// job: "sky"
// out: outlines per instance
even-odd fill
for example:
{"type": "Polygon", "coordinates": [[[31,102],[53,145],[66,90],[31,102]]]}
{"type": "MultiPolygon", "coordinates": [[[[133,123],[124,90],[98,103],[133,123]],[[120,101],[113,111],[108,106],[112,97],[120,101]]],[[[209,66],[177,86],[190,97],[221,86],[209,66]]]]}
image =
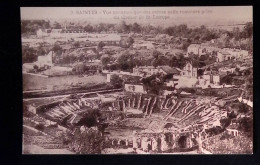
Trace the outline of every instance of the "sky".
{"type": "Polygon", "coordinates": [[[228,24],[237,23],[252,22],[253,16],[253,6],[221,6],[211,7],[205,6],[203,7],[21,7],[21,19],[35,19],[66,20],[82,20],[87,21],[91,23],[118,23],[123,20],[130,23],[136,22],[138,23],[164,25],[175,23],[178,24],[182,23],[191,24],[228,24]]]}

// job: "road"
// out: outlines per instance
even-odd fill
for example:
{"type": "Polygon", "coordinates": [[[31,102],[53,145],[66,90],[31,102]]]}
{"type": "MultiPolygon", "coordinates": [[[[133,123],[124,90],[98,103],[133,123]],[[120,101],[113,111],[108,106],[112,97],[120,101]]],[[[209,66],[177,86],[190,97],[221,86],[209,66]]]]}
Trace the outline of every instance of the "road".
{"type": "MultiPolygon", "coordinates": [[[[100,90],[89,92],[80,93],[76,93],[74,94],[79,94],[83,96],[87,94],[91,94],[104,93],[104,92],[106,93],[115,92],[119,92],[123,90],[121,89],[112,89],[108,90],[106,89],[104,90],[100,90]]],[[[43,97],[31,98],[23,99],[24,101],[28,101],[40,99],[44,99],[49,98],[47,99],[54,98],[62,98],[70,96],[72,94],[64,94],[66,95],[61,95],[51,96],[43,97]]]]}

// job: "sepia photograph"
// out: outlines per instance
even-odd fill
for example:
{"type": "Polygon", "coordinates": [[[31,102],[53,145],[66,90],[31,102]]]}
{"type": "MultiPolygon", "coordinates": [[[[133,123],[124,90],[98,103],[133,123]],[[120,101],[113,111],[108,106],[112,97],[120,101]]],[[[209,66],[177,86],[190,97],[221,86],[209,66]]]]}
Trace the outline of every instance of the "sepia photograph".
{"type": "Polygon", "coordinates": [[[140,154],[188,154],[192,155],[215,154],[253,154],[253,6],[196,6],[176,7],[167,7],[20,7],[21,25],[23,97],[22,154],[129,154],[133,155],[140,154]]]}

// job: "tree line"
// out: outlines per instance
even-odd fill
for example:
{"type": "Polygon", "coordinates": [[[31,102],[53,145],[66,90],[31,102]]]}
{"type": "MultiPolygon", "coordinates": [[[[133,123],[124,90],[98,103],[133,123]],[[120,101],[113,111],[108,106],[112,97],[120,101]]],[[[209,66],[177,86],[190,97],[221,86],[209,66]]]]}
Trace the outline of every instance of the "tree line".
{"type": "MultiPolygon", "coordinates": [[[[190,28],[185,24],[171,26],[164,28],[161,26],[156,26],[148,24],[149,25],[141,25],[136,22],[132,24],[131,23],[127,24],[125,21],[121,21],[121,22],[117,24],[107,23],[92,24],[88,23],[89,24],[80,23],[76,24],[71,22],[65,25],[57,22],[56,21],[51,23],[49,20],[21,20],[21,25],[22,33],[31,32],[36,32],[37,29],[42,28],[46,29],[47,28],[60,28],[76,30],[83,30],[89,32],[103,32],[101,31],[108,32],[128,33],[133,32],[133,33],[154,34],[167,34],[171,36],[177,37],[181,37],[190,38],[195,41],[205,40],[209,40],[214,39],[219,37],[221,33],[228,32],[225,30],[211,30],[207,28],[207,27],[203,25],[199,27],[195,28],[190,28]]],[[[227,33],[232,37],[235,37],[236,41],[242,38],[250,38],[253,33],[253,26],[252,22],[247,22],[242,32],[238,27],[234,27],[233,30],[227,33]]]]}

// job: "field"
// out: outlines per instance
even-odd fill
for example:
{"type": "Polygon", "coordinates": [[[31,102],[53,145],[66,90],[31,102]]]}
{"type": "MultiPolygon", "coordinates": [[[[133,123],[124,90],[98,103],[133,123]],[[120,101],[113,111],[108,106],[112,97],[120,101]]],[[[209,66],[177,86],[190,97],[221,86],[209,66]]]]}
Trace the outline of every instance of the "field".
{"type": "Polygon", "coordinates": [[[87,86],[91,84],[96,84],[105,83],[106,81],[106,77],[101,75],[97,75],[80,77],[76,75],[72,75],[56,77],[47,77],[49,78],[37,76],[33,75],[23,74],[23,91],[34,90],[44,90],[48,89],[52,90],[53,88],[56,89],[67,89],[73,87],[82,87],[87,86]]]}
{"type": "Polygon", "coordinates": [[[46,149],[42,147],[35,145],[24,145],[23,148],[23,154],[74,154],[74,153],[68,150],[64,149],[46,149]]]}

